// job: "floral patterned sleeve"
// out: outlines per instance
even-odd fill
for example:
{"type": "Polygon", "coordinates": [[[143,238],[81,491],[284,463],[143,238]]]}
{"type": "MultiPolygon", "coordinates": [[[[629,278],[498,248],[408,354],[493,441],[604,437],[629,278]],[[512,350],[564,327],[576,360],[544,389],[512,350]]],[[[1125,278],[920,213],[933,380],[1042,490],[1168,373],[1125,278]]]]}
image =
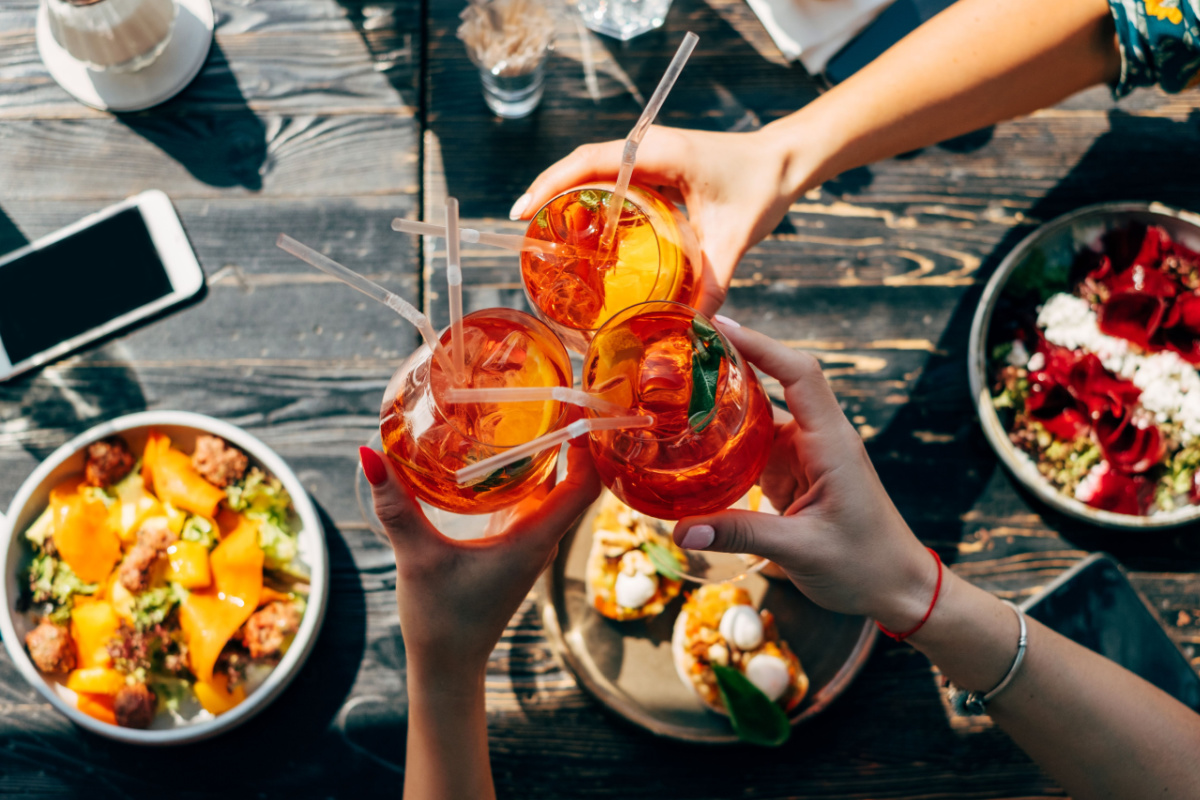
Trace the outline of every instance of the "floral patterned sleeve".
{"type": "Polygon", "coordinates": [[[1167,92],[1178,92],[1200,82],[1200,0],[1108,0],[1114,18],[1121,56],[1121,71],[1119,81],[1113,89],[1114,97],[1121,98],[1137,87],[1157,85],[1167,92]]]}

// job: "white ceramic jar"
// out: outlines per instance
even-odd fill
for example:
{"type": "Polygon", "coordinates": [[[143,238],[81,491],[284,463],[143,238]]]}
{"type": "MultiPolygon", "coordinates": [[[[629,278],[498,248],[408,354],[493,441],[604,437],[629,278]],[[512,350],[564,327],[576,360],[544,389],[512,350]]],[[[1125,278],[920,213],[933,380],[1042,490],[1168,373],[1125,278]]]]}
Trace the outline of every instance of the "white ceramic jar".
{"type": "Polygon", "coordinates": [[[175,0],[43,0],[47,6],[50,29],[55,39],[67,52],[93,70],[113,72],[134,72],[151,64],[163,51],[169,42],[178,10],[175,0]]]}

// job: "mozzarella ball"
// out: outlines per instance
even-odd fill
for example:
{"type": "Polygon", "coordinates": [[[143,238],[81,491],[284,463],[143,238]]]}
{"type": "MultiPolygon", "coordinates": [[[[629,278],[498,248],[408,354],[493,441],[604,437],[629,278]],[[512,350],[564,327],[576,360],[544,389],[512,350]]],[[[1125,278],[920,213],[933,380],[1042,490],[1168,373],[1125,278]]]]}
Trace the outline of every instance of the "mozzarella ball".
{"type": "Polygon", "coordinates": [[[657,590],[657,579],[639,572],[632,575],[621,572],[617,577],[615,585],[615,593],[618,606],[626,608],[641,608],[654,596],[657,590]]]}
{"type": "Polygon", "coordinates": [[[745,605],[735,605],[726,610],[719,624],[719,631],[726,641],[741,650],[745,651],[752,650],[761,644],[764,636],[763,624],[759,615],[752,607],[745,605]]]}
{"type": "Polygon", "coordinates": [[[788,688],[790,681],[787,665],[782,659],[776,656],[767,654],[760,654],[753,657],[746,666],[745,673],[747,679],[763,692],[772,701],[778,700],[788,688]]]}

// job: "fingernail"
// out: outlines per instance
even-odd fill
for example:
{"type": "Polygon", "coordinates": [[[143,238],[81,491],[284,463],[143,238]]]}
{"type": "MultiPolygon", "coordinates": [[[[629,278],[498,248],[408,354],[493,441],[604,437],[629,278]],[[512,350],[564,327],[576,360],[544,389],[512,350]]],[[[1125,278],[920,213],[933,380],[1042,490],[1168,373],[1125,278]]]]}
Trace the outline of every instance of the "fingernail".
{"type": "Polygon", "coordinates": [[[369,447],[363,446],[358,449],[364,473],[369,483],[374,486],[379,486],[386,482],[387,476],[386,467],[378,453],[369,447]]]}
{"type": "Polygon", "coordinates": [[[713,318],[714,321],[724,326],[731,328],[739,328],[741,327],[739,323],[721,314],[717,314],[713,318]]]}
{"type": "Polygon", "coordinates": [[[709,525],[695,525],[688,529],[680,543],[683,548],[694,550],[701,550],[706,548],[712,544],[715,538],[715,531],[713,527],[709,525]]]}
{"type": "Polygon", "coordinates": [[[510,210],[509,215],[510,220],[519,220],[529,204],[532,198],[528,192],[517,199],[510,210]]]}

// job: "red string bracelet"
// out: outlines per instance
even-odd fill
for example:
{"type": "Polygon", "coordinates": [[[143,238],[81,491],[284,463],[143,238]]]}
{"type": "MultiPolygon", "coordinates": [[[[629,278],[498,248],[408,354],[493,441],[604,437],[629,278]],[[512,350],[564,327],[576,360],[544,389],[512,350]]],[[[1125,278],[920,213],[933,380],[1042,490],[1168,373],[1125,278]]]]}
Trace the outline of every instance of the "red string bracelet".
{"type": "Polygon", "coordinates": [[[920,630],[930,617],[938,599],[942,585],[943,575],[943,564],[937,553],[931,548],[926,548],[934,559],[938,569],[935,590],[930,605],[921,620],[916,626],[905,632],[897,634],[890,631],[877,621],[876,624],[880,631],[890,638],[898,642],[902,642],[906,639],[920,630]]]}

